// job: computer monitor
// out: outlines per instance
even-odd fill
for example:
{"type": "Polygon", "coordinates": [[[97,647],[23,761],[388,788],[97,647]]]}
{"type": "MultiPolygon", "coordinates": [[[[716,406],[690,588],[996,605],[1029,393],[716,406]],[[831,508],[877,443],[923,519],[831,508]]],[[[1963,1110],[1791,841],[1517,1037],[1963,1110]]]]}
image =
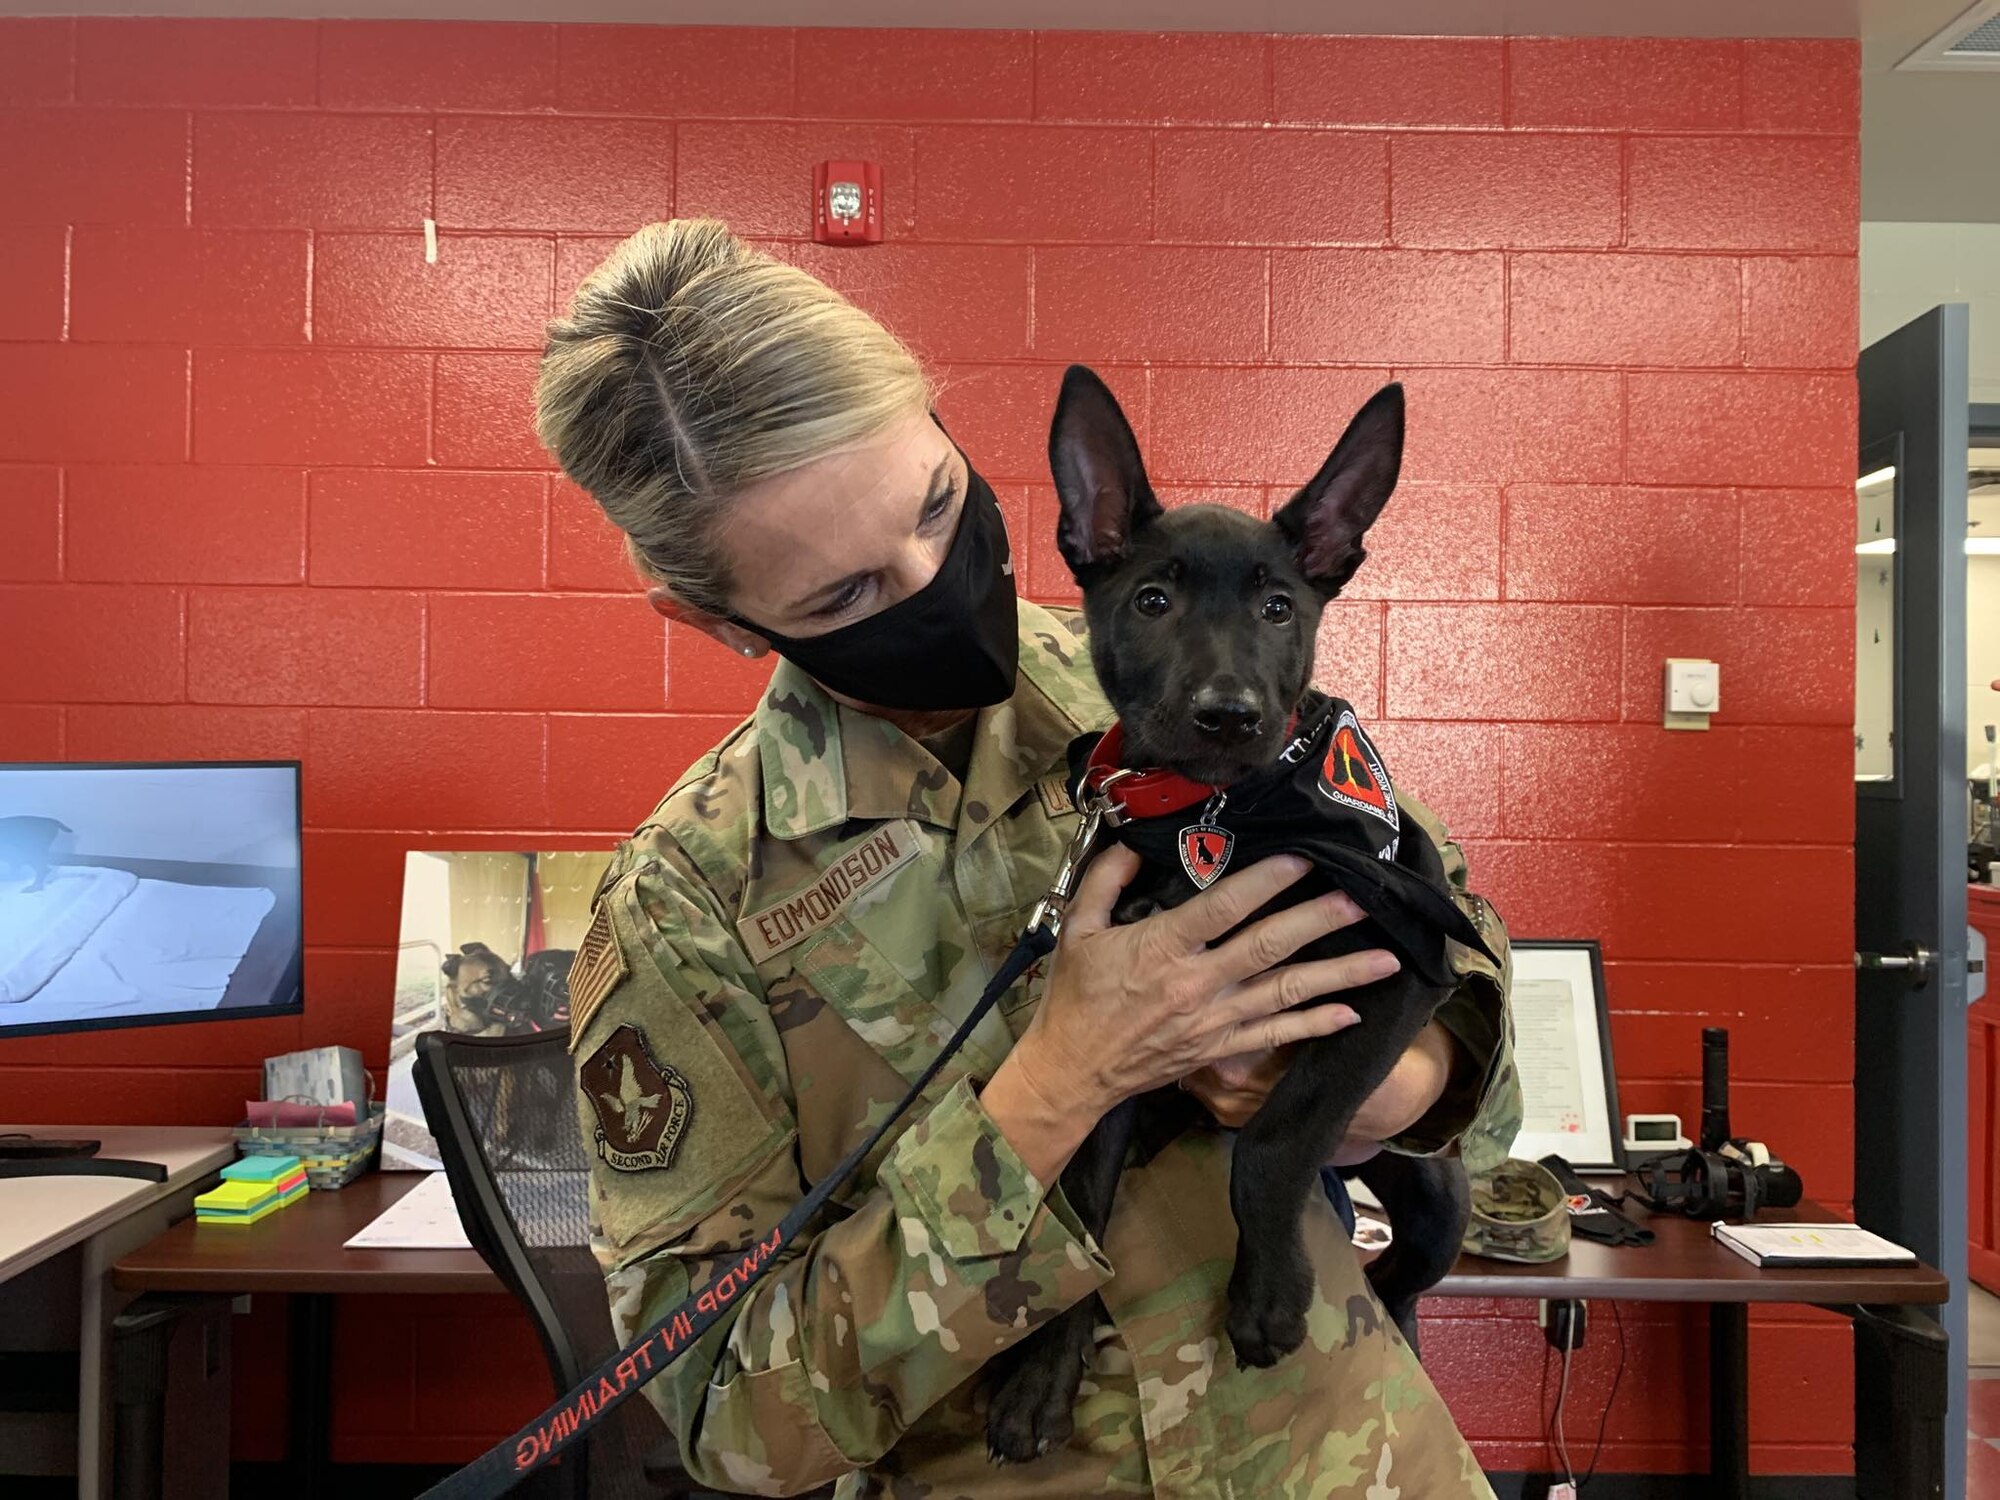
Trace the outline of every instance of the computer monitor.
{"type": "Polygon", "coordinates": [[[299,766],[297,762],[0,764],[0,1037],[295,1014],[303,1010],[299,766]]]}

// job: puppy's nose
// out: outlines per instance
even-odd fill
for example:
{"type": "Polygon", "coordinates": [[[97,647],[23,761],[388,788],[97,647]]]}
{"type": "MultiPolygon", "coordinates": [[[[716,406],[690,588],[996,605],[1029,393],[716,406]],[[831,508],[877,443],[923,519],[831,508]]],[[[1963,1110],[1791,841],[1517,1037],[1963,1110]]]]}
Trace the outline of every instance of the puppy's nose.
{"type": "Polygon", "coordinates": [[[1193,696],[1193,723],[1202,733],[1228,743],[1240,743],[1255,737],[1261,730],[1261,715],[1257,703],[1246,693],[1209,686],[1198,690],[1193,696]]]}

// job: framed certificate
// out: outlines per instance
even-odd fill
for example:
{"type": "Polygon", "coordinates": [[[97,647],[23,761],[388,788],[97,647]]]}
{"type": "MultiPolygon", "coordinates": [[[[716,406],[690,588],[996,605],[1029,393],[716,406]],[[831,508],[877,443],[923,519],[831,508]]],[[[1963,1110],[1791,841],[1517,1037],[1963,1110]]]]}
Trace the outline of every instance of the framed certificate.
{"type": "Polygon", "coordinates": [[[1600,949],[1595,940],[1515,940],[1512,944],[1511,1008],[1515,1033],[1515,1059],[1524,1105],[1524,1121],[1512,1155],[1533,1160],[1552,1153],[1563,1157],[1580,1172],[1617,1172],[1625,1169],[1600,949]]]}

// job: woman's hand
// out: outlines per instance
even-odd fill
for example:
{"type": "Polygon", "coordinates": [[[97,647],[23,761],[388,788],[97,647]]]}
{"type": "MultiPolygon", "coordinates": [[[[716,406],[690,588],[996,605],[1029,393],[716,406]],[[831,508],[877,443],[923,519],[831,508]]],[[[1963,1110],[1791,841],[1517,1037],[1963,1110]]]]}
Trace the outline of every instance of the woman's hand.
{"type": "MultiPolygon", "coordinates": [[[[1443,1095],[1451,1075],[1455,1045],[1447,1029],[1433,1021],[1419,1034],[1385,1080],[1357,1111],[1346,1138],[1327,1164],[1350,1167],[1371,1158],[1380,1148],[1380,1143],[1410,1129],[1443,1095]]],[[[1182,1082],[1226,1128],[1240,1128],[1253,1117],[1290,1064],[1295,1045],[1278,1049],[1224,1058],[1189,1075],[1182,1082]]]]}
{"type": "Polygon", "coordinates": [[[1353,900],[1337,892],[1270,914],[1214,947],[1209,946],[1301,877],[1309,866],[1298,856],[1275,856],[1232,874],[1186,903],[1127,926],[1113,926],[1111,915],[1119,893],[1141,867],[1137,854],[1114,845],[1092,862],[1066,915],[1046,992],[1009,1062],[1050,1105],[1092,1122],[1125,1099],[1175,1081],[1225,1057],[1270,1050],[1339,1030],[1358,1019],[1347,1005],[1306,1003],[1378,980],[1400,967],[1393,954],[1377,949],[1290,965],[1283,962],[1307,944],[1361,919],[1353,900]]]}

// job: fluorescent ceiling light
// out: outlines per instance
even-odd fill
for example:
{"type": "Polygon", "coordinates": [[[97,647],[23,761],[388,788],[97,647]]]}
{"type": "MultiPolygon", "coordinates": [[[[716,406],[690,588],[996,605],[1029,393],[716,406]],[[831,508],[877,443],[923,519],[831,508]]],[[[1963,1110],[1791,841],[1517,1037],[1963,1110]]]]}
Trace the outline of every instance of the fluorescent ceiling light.
{"type": "Polygon", "coordinates": [[[1857,491],[1891,479],[1895,476],[1896,468],[1892,465],[1880,468],[1858,478],[1854,485],[1857,491]]]}

